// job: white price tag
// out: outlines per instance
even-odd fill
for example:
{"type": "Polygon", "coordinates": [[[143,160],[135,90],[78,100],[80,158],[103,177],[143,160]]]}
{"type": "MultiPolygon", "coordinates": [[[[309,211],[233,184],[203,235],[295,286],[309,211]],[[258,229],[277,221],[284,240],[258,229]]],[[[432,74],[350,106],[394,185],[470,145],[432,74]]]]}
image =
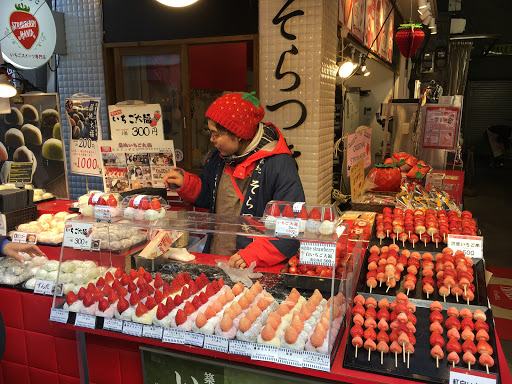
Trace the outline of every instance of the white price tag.
{"type": "Polygon", "coordinates": [[[328,372],[330,371],[330,355],[326,355],[307,351],[303,351],[303,367],[313,369],[320,370],[328,372]]]}
{"type": "Polygon", "coordinates": [[[296,367],[302,367],[303,365],[303,351],[299,351],[288,349],[287,349],[282,348],[278,349],[278,363],[296,367]]]}
{"type": "Polygon", "coordinates": [[[6,227],[7,228],[6,222],[6,218],[5,214],[0,214],[0,234],[1,236],[5,236],[7,233],[6,227]]]}
{"type": "Polygon", "coordinates": [[[119,319],[109,318],[104,318],[103,325],[103,330],[107,330],[119,332],[122,332],[123,328],[123,321],[119,319]]]}
{"type": "Polygon", "coordinates": [[[205,335],[204,339],[204,343],[203,347],[207,349],[213,350],[221,352],[228,353],[229,343],[229,339],[220,336],[214,335],[205,335]]]}
{"type": "Polygon", "coordinates": [[[203,347],[205,339],[205,337],[203,334],[199,334],[190,332],[186,332],[185,335],[185,344],[186,344],[199,347],[203,347]]]}
{"type": "Polygon", "coordinates": [[[53,321],[61,323],[67,323],[69,315],[69,311],[64,310],[60,309],[52,308],[51,310],[50,317],[50,321],[53,321]]]}
{"type": "Polygon", "coordinates": [[[295,202],[292,208],[293,212],[297,213],[302,211],[302,208],[305,203],[306,202],[295,202]]]}
{"type": "Polygon", "coordinates": [[[82,327],[91,329],[95,329],[96,321],[96,316],[87,314],[77,313],[76,316],[74,325],[78,327],[82,327]]]}
{"type": "Polygon", "coordinates": [[[251,355],[251,360],[261,360],[271,362],[278,362],[278,348],[273,346],[266,345],[254,343],[251,355]]]}
{"type": "Polygon", "coordinates": [[[475,236],[459,235],[449,234],[448,239],[447,246],[454,251],[461,250],[467,256],[471,258],[483,258],[483,237],[479,236],[475,236]]]}
{"type": "Polygon", "coordinates": [[[247,356],[251,356],[252,350],[253,348],[251,343],[243,341],[235,340],[230,340],[229,343],[229,353],[238,355],[247,356]]]}
{"type": "Polygon", "coordinates": [[[37,242],[37,233],[28,233],[15,231],[13,232],[12,233],[11,238],[12,242],[27,244],[36,244],[37,242]]]}
{"type": "Polygon", "coordinates": [[[73,222],[71,223],[66,223],[65,228],[63,240],[63,245],[67,247],[84,249],[89,251],[91,248],[91,244],[93,224],[91,223],[85,223],[73,222]]]}
{"type": "Polygon", "coordinates": [[[292,237],[297,237],[299,234],[299,219],[283,218],[277,218],[276,221],[275,231],[274,235],[276,236],[284,235],[292,237]]]}
{"type": "Polygon", "coordinates": [[[49,295],[53,296],[56,285],[57,287],[57,296],[62,296],[62,291],[63,283],[55,284],[57,283],[53,281],[41,280],[36,280],[35,286],[33,292],[37,294],[49,295]]]}
{"type": "Polygon", "coordinates": [[[301,263],[306,264],[329,266],[333,267],[335,264],[336,244],[328,243],[306,242],[300,242],[300,259],[301,263]]]}
{"type": "Polygon", "coordinates": [[[143,328],[142,336],[144,337],[156,339],[161,340],[163,335],[163,328],[159,326],[148,325],[144,325],[143,328]]]}
{"type": "Polygon", "coordinates": [[[163,330],[163,334],[162,341],[167,343],[180,344],[180,345],[185,344],[185,338],[186,332],[182,330],[173,328],[166,328],[163,330]]]}
{"type": "Polygon", "coordinates": [[[462,383],[473,384],[496,384],[497,380],[495,375],[487,374],[482,372],[470,371],[463,369],[451,367],[450,372],[449,384],[458,384],[462,383]]]}
{"type": "Polygon", "coordinates": [[[122,333],[125,334],[133,336],[141,337],[142,335],[143,328],[142,324],[126,321],[124,321],[123,324],[122,333]]]}
{"type": "Polygon", "coordinates": [[[111,207],[105,206],[95,206],[94,209],[94,216],[97,221],[105,221],[110,222],[111,220],[111,207]]]}

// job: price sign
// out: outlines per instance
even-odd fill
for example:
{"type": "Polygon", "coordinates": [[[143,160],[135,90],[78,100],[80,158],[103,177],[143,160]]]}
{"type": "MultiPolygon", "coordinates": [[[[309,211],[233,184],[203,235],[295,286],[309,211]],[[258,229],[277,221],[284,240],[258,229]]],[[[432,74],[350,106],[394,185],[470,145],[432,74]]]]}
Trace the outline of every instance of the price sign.
{"type": "Polygon", "coordinates": [[[82,327],[91,329],[95,329],[96,321],[96,316],[81,313],[77,313],[76,316],[74,325],[78,327],[82,327]]]}
{"type": "Polygon", "coordinates": [[[148,140],[155,141],[164,140],[163,132],[162,109],[159,104],[135,104],[127,105],[112,105],[108,106],[109,118],[109,122],[111,133],[111,139],[117,141],[132,141],[148,140]]]}
{"type": "Polygon", "coordinates": [[[29,233],[14,231],[11,236],[12,242],[27,244],[36,244],[37,242],[37,233],[29,233]]]}
{"type": "Polygon", "coordinates": [[[235,340],[230,340],[229,345],[229,353],[238,355],[247,356],[251,356],[252,350],[253,348],[251,343],[243,341],[235,340]]]}
{"type": "Polygon", "coordinates": [[[66,223],[65,228],[63,240],[63,245],[67,247],[84,249],[89,250],[91,249],[91,244],[93,224],[91,223],[85,223],[73,222],[71,223],[66,223]]]}
{"type": "Polygon", "coordinates": [[[146,325],[144,325],[143,328],[142,336],[144,337],[156,339],[161,340],[163,335],[163,328],[158,326],[146,325]]]}
{"type": "Polygon", "coordinates": [[[467,256],[473,258],[483,258],[483,237],[479,236],[473,236],[459,235],[449,234],[447,246],[453,250],[454,252],[458,250],[462,251],[467,256]]]}
{"type": "Polygon", "coordinates": [[[487,374],[482,372],[470,371],[463,369],[451,367],[450,372],[449,384],[460,384],[464,383],[471,384],[496,384],[497,380],[495,375],[487,374]]]}
{"type": "Polygon", "coordinates": [[[303,351],[303,367],[308,368],[330,372],[330,355],[326,355],[307,351],[303,351]]]}
{"type": "Polygon", "coordinates": [[[165,328],[163,332],[162,341],[167,343],[180,344],[180,345],[185,344],[185,338],[186,332],[182,330],[173,328],[165,328]]]}
{"type": "Polygon", "coordinates": [[[293,237],[297,237],[299,234],[299,219],[278,218],[276,219],[275,234],[276,237],[282,235],[293,237]]]}
{"type": "Polygon", "coordinates": [[[47,295],[53,296],[55,291],[57,285],[57,296],[62,296],[63,289],[63,283],[59,283],[58,286],[55,281],[40,280],[36,280],[36,282],[34,288],[34,293],[38,294],[47,295]]]}
{"type": "Polygon", "coordinates": [[[110,222],[111,220],[111,207],[105,206],[95,206],[94,209],[94,216],[97,221],[105,221],[110,222]]]}
{"type": "Polygon", "coordinates": [[[108,330],[118,332],[122,332],[123,326],[123,321],[119,319],[109,318],[104,318],[103,326],[103,330],[108,330]]]}
{"type": "Polygon", "coordinates": [[[303,365],[303,351],[297,351],[289,349],[282,348],[278,348],[278,363],[296,367],[302,367],[303,365]]]}
{"type": "Polygon", "coordinates": [[[203,347],[207,349],[213,350],[226,353],[228,352],[229,344],[229,339],[220,336],[214,335],[205,335],[204,339],[204,343],[203,347]]]}
{"type": "Polygon", "coordinates": [[[305,203],[306,202],[296,202],[293,204],[292,211],[296,213],[301,212],[302,208],[305,203]]]}
{"type": "Polygon", "coordinates": [[[67,323],[69,315],[69,311],[64,310],[60,309],[52,308],[51,310],[50,317],[50,321],[53,321],[61,323],[67,323]]]}
{"type": "Polygon", "coordinates": [[[185,344],[186,344],[199,347],[203,347],[205,339],[205,337],[203,334],[199,334],[190,332],[186,332],[185,335],[185,344]]]}
{"type": "Polygon", "coordinates": [[[251,355],[251,360],[260,360],[272,362],[278,362],[278,348],[273,346],[266,345],[260,344],[253,344],[253,347],[251,355]]]}
{"type": "Polygon", "coordinates": [[[333,267],[335,264],[336,244],[328,243],[304,242],[300,242],[300,259],[301,263],[306,264],[329,266],[333,267]]]}
{"type": "Polygon", "coordinates": [[[126,321],[124,321],[123,324],[122,333],[125,334],[133,336],[141,337],[142,335],[143,328],[142,324],[126,321]]]}

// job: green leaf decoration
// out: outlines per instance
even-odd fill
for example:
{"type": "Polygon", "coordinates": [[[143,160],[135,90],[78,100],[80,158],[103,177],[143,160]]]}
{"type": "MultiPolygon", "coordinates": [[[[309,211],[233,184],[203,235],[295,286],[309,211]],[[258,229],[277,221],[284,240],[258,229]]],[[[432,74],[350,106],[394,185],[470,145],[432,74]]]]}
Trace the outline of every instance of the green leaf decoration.
{"type": "Polygon", "coordinates": [[[252,91],[254,92],[249,93],[243,92],[239,92],[242,96],[242,100],[247,100],[253,104],[256,108],[259,108],[260,104],[260,102],[256,96],[256,92],[252,91]]]}
{"type": "Polygon", "coordinates": [[[423,25],[422,24],[418,24],[412,23],[412,21],[408,22],[410,23],[405,24],[401,24],[398,28],[399,29],[422,29],[423,25]]]}
{"type": "Polygon", "coordinates": [[[421,169],[423,167],[422,164],[416,163],[418,164],[416,164],[419,169],[421,169]]]}
{"type": "Polygon", "coordinates": [[[398,164],[400,166],[404,164],[405,163],[405,159],[403,159],[399,161],[398,164]]]}
{"type": "Polygon", "coordinates": [[[424,175],[420,172],[417,172],[415,175],[415,176],[417,179],[421,179],[423,176],[424,175]]]}

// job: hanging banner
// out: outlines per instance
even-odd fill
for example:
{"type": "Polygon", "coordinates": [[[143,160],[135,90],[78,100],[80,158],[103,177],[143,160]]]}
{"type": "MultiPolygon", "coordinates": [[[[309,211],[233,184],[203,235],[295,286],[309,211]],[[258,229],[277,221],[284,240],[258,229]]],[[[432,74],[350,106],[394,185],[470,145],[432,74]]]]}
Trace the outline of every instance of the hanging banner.
{"type": "Polygon", "coordinates": [[[353,0],[353,4],[352,9],[353,9],[352,16],[352,26],[351,30],[354,37],[361,42],[365,41],[364,40],[365,33],[365,22],[366,4],[366,0],[353,0]]]}
{"type": "Polygon", "coordinates": [[[347,176],[351,177],[350,176],[350,169],[358,160],[363,159],[364,168],[370,167],[371,163],[371,144],[372,128],[370,127],[360,131],[347,135],[347,162],[346,160],[347,168],[347,176]]]}
{"type": "Polygon", "coordinates": [[[56,41],[56,29],[53,16],[47,2],[39,0],[2,0],[0,7],[0,35],[2,56],[5,61],[20,69],[26,70],[38,68],[46,64],[54,53],[56,41]]]}
{"type": "Polygon", "coordinates": [[[366,0],[365,28],[364,41],[364,45],[368,48],[375,49],[375,44],[372,45],[378,31],[375,30],[376,10],[376,0],[366,0]]]}
{"type": "Polygon", "coordinates": [[[103,171],[104,188],[105,192],[121,192],[144,187],[165,187],[163,180],[163,176],[176,166],[173,142],[172,140],[161,140],[153,142],[147,142],[141,139],[137,142],[132,137],[125,140],[102,141],[100,144],[100,149],[103,171]]]}
{"type": "Polygon", "coordinates": [[[65,98],[65,109],[71,133],[70,136],[70,162],[71,172],[84,175],[101,176],[101,164],[98,163],[99,156],[98,145],[98,139],[101,135],[100,121],[99,118],[100,98],[84,96],[76,96],[69,98],[65,98]]]}
{"type": "Polygon", "coordinates": [[[111,139],[115,141],[126,142],[138,142],[155,143],[164,140],[163,127],[161,108],[160,104],[118,104],[108,106],[109,119],[111,135],[111,139]]]}
{"type": "Polygon", "coordinates": [[[426,107],[424,125],[423,148],[432,148],[452,150],[454,149],[456,144],[459,118],[459,107],[426,107]]]}
{"type": "Polygon", "coordinates": [[[351,32],[352,26],[352,14],[353,0],[339,0],[338,21],[339,25],[346,26],[351,32]]]}

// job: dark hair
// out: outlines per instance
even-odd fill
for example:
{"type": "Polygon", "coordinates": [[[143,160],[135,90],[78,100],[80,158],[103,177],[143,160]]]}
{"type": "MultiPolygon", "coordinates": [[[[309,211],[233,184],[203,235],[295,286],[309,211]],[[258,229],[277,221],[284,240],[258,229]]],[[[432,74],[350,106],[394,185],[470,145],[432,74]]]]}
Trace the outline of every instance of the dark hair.
{"type": "Polygon", "coordinates": [[[226,132],[232,139],[238,138],[238,136],[230,131],[220,124],[211,119],[210,119],[215,125],[215,126],[219,132],[223,133],[226,132]]]}

